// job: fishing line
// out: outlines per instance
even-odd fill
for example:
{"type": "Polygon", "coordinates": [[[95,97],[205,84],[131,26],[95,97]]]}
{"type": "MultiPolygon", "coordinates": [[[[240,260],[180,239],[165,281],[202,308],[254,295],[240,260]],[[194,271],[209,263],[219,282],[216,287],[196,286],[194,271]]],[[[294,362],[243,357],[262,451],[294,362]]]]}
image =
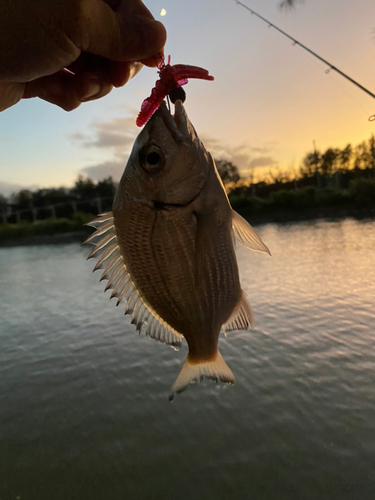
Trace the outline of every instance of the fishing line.
{"type": "MultiPolygon", "coordinates": [[[[273,28],[292,41],[294,45],[298,45],[316,58],[323,62],[328,68],[326,72],[331,70],[335,71],[342,76],[355,85],[374,99],[375,99],[375,94],[366,88],[346,74],[323,58],[313,51],[272,23],[256,12],[245,4],[238,0],[234,0],[236,4],[241,6],[257,17],[265,23],[270,27],[273,28]]],[[[368,118],[369,121],[375,121],[375,113],[368,118]]]]}
{"type": "Polygon", "coordinates": [[[345,87],[345,86],[340,83],[336,77],[337,76],[333,74],[329,71],[328,75],[335,83],[337,85],[340,87],[341,91],[347,95],[347,97],[351,99],[353,103],[357,105],[364,113],[364,114],[368,116],[368,120],[370,121],[374,121],[375,119],[375,115],[373,115],[369,116],[369,111],[364,108],[358,101],[358,100],[354,98],[351,94],[345,87]]]}
{"type": "MultiPolygon", "coordinates": [[[[368,117],[369,121],[374,121],[371,118],[369,110],[364,108],[346,87],[346,86],[342,84],[336,76],[331,70],[330,68],[325,68],[324,72],[340,89],[358,108],[362,110],[364,114],[368,117]]],[[[321,62],[316,60],[312,55],[308,53],[307,56],[312,62],[314,64],[322,71],[322,66],[321,62]]]]}

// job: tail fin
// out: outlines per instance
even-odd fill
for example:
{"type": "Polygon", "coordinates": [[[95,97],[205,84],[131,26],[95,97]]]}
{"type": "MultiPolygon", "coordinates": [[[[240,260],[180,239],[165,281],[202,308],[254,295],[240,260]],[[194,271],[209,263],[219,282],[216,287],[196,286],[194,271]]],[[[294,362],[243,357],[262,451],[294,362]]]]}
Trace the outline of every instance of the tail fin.
{"type": "Polygon", "coordinates": [[[218,351],[217,352],[216,357],[209,361],[195,362],[189,360],[189,356],[187,357],[179,374],[171,389],[172,391],[169,397],[169,401],[173,400],[175,393],[181,393],[187,388],[189,384],[193,384],[202,381],[203,377],[229,384],[233,384],[235,379],[232,372],[218,351]]]}

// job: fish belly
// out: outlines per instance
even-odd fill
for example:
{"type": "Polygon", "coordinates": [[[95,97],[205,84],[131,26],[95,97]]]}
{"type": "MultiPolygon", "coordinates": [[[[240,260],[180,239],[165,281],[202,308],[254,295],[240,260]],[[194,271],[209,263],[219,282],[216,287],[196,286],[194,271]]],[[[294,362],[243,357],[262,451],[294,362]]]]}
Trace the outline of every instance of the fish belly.
{"type": "Polygon", "coordinates": [[[232,243],[230,225],[221,225],[207,233],[199,236],[205,240],[198,245],[206,250],[197,252],[197,217],[186,207],[173,207],[157,210],[140,202],[135,209],[133,203],[124,202],[121,212],[113,211],[118,242],[127,268],[136,287],[144,301],[151,306],[160,317],[186,338],[189,346],[189,358],[194,359],[206,359],[217,353],[217,345],[220,328],[227,320],[241,298],[241,290],[239,280],[237,263],[232,243]]]}

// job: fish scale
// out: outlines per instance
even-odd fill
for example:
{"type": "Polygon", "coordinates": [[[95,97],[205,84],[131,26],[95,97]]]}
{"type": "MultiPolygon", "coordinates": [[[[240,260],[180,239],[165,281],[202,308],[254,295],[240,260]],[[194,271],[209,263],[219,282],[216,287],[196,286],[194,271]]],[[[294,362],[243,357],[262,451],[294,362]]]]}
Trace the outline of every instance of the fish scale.
{"type": "Polygon", "coordinates": [[[170,213],[165,214],[159,213],[154,229],[152,243],[155,247],[154,255],[158,263],[158,270],[164,277],[165,286],[164,291],[176,304],[176,312],[170,320],[172,325],[178,331],[182,333],[184,328],[188,328],[191,324],[191,314],[197,315],[197,307],[194,301],[194,293],[192,293],[193,284],[192,279],[193,278],[191,256],[194,250],[193,226],[189,232],[189,226],[186,225],[186,219],[190,220],[189,214],[181,218],[182,214],[178,213],[176,219],[173,219],[170,213]]]}

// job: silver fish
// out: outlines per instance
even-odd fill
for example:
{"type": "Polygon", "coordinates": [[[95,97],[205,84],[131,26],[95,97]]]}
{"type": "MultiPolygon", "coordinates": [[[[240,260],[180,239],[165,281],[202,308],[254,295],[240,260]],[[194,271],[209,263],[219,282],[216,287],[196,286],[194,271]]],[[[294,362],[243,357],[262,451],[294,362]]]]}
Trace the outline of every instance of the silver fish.
{"type": "Polygon", "coordinates": [[[234,383],[234,375],[218,351],[219,333],[253,328],[253,312],[241,288],[234,244],[234,240],[251,249],[270,254],[268,249],[250,225],[232,209],[211,155],[205,149],[187,116],[182,102],[177,100],[173,117],[163,103],[137,137],[116,194],[112,212],[105,213],[89,224],[97,230],[84,242],[96,244],[88,258],[100,256],[94,269],[104,269],[101,279],[108,279],[106,289],[113,289],[111,296],[126,303],[125,314],[130,314],[138,331],[174,347],[180,347],[183,337],[187,341],[189,352],[181,371],[173,385],[171,396],[205,377],[228,383],[234,383]]]}

